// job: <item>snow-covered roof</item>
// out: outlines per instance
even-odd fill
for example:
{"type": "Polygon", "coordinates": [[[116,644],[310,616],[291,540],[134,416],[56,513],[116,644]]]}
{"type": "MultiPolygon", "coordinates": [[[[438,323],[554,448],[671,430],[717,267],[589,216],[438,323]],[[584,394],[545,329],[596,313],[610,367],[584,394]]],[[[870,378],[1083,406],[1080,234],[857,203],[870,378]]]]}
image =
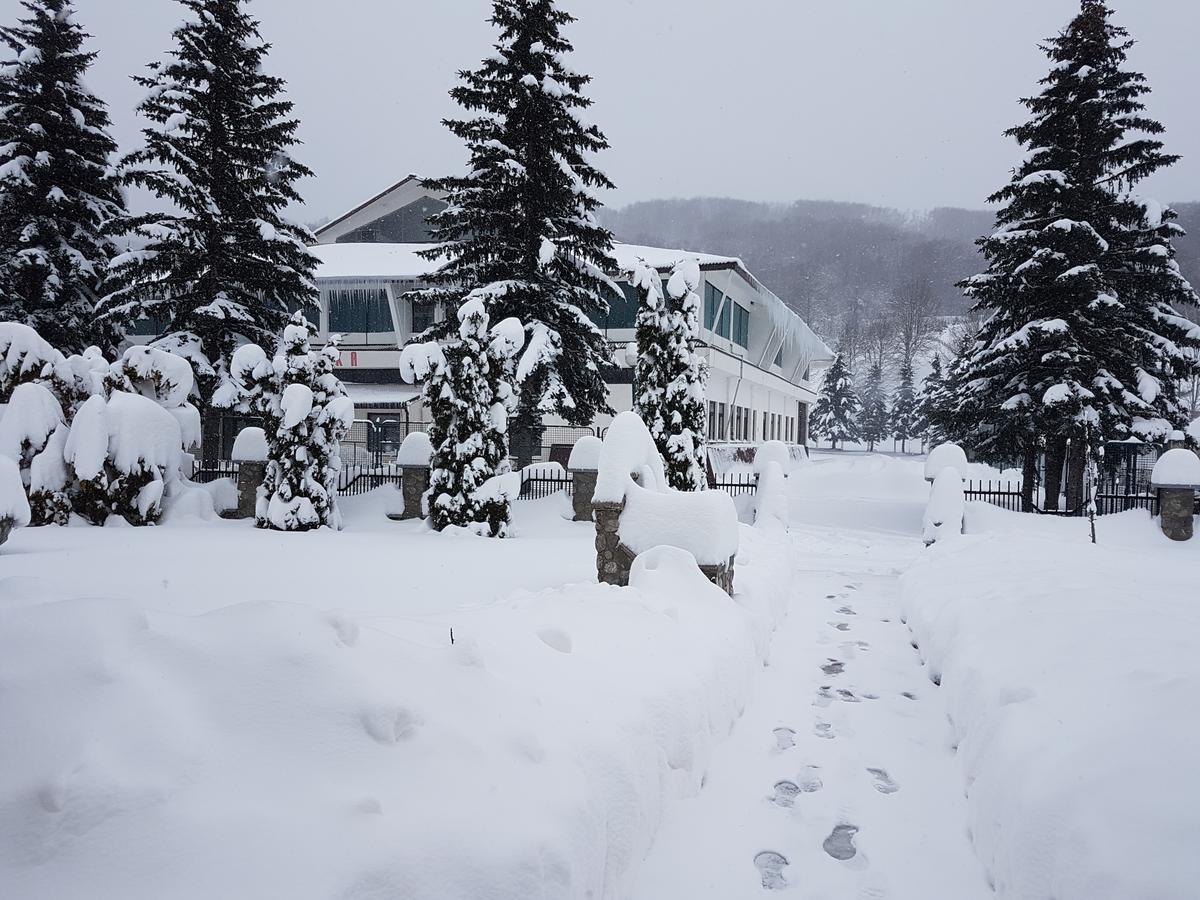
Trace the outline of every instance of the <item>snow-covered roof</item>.
{"type": "Polygon", "coordinates": [[[379,278],[397,280],[419,280],[429,275],[438,268],[438,263],[421,258],[417,253],[430,249],[431,245],[411,243],[334,243],[311,246],[310,251],[320,260],[315,276],[320,279],[379,278]]]}
{"type": "Polygon", "coordinates": [[[357,383],[345,381],[343,385],[352,401],[358,406],[389,405],[398,405],[405,404],[420,396],[420,388],[411,385],[401,384],[357,383]]]}
{"type": "MultiPolygon", "coordinates": [[[[702,270],[733,269],[757,291],[772,324],[786,334],[785,347],[799,347],[802,355],[811,362],[827,362],[833,360],[833,353],[794,310],[753,276],[739,258],[684,250],[614,243],[613,254],[620,270],[629,270],[639,258],[657,269],[666,270],[682,259],[698,258],[702,270]]],[[[316,245],[310,248],[320,261],[315,276],[323,280],[378,278],[382,279],[420,281],[436,271],[440,262],[424,259],[418,254],[434,245],[410,243],[334,243],[316,245]]]]}

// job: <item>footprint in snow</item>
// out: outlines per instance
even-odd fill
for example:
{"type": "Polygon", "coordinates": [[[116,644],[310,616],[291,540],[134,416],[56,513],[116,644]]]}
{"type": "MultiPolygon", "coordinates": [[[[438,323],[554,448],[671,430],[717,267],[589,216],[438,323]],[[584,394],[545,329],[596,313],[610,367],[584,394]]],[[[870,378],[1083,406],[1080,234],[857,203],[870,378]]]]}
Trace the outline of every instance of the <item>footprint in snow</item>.
{"type": "Polygon", "coordinates": [[[814,705],[820,708],[826,708],[831,704],[834,698],[833,692],[831,686],[822,686],[818,689],[814,705]]]}
{"type": "Polygon", "coordinates": [[[872,777],[874,789],[883,794],[891,794],[898,791],[899,787],[894,780],[890,776],[885,769],[879,768],[867,768],[867,771],[872,777]]]}
{"type": "Polygon", "coordinates": [[[836,698],[844,702],[849,702],[856,703],[861,702],[859,697],[852,693],[851,691],[843,689],[838,689],[836,698]]]}
{"type": "Polygon", "coordinates": [[[901,696],[907,699],[914,701],[918,699],[916,695],[911,692],[906,691],[901,693],[901,696]]]}
{"type": "Polygon", "coordinates": [[[814,734],[820,738],[829,739],[833,739],[836,735],[832,723],[824,722],[817,722],[814,727],[814,734]]]}
{"type": "Polygon", "coordinates": [[[786,750],[795,746],[795,731],[788,727],[775,728],[773,732],[776,742],[776,749],[780,751],[786,750]]]}
{"type": "Polygon", "coordinates": [[[845,632],[849,631],[850,627],[849,623],[841,622],[830,622],[829,624],[839,631],[845,632]]]}
{"type": "Polygon", "coordinates": [[[788,865],[788,860],[782,854],[772,851],[764,851],[757,854],[754,858],[754,863],[760,874],[763,888],[769,890],[779,890],[787,887],[788,882],[783,875],[783,868],[788,865]]]}
{"type": "Polygon", "coordinates": [[[774,786],[774,795],[770,801],[779,807],[790,808],[794,806],[795,800],[801,789],[797,784],[791,781],[784,780],[776,783],[774,786]]]}
{"type": "Polygon", "coordinates": [[[819,767],[815,765],[807,765],[800,774],[797,783],[800,790],[806,793],[812,793],[818,791],[823,787],[823,783],[819,775],[819,767]]]}
{"type": "Polygon", "coordinates": [[[827,675],[832,676],[842,674],[846,665],[843,661],[827,658],[827,663],[821,666],[821,670],[827,675]]]}
{"type": "Polygon", "coordinates": [[[836,610],[837,614],[848,615],[858,615],[852,608],[847,605],[844,605],[836,610]]]}
{"type": "Polygon", "coordinates": [[[848,824],[838,824],[824,841],[822,846],[826,853],[835,859],[845,861],[853,858],[857,852],[854,842],[854,836],[858,830],[856,826],[848,824]]]}

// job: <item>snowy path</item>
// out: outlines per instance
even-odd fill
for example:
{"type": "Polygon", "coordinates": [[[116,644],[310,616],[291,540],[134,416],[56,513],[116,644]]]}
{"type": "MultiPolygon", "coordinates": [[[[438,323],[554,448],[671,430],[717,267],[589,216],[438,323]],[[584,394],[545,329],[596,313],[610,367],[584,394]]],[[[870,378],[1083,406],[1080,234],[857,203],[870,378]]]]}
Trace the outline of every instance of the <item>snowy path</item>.
{"type": "Polygon", "coordinates": [[[889,501],[885,509],[858,509],[859,522],[883,522],[889,531],[879,532],[797,523],[792,528],[797,554],[796,594],[788,618],[774,637],[769,662],[755,686],[754,698],[730,738],[714,755],[701,795],[683,803],[665,823],[640,873],[634,900],[735,900],[781,893],[802,898],[873,898],[971,900],[993,896],[966,832],[966,804],[944,704],[928,678],[897,611],[898,576],[921,547],[912,532],[919,522],[920,506],[889,501]]]}

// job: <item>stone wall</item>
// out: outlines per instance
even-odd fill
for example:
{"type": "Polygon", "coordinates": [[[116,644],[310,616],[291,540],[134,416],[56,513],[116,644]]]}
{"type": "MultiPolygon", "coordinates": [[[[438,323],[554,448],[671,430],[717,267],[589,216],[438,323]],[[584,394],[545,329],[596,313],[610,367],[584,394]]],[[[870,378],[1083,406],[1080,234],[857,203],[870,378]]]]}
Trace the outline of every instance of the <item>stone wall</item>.
{"type": "Polygon", "coordinates": [[[591,521],[593,517],[593,508],[592,504],[597,478],[597,470],[573,469],[570,471],[572,482],[572,501],[574,514],[573,521],[591,521]]]}
{"type": "Polygon", "coordinates": [[[243,519],[255,517],[258,490],[265,479],[266,462],[254,460],[244,460],[239,462],[237,480],[238,503],[235,508],[221,512],[222,517],[228,519],[243,519]]]}
{"type": "Polygon", "coordinates": [[[401,487],[404,506],[403,512],[399,518],[405,520],[424,518],[423,507],[423,497],[429,488],[430,478],[430,470],[428,466],[406,466],[402,471],[402,483],[401,487]]]}
{"type": "Polygon", "coordinates": [[[1160,525],[1163,533],[1170,539],[1176,541],[1188,541],[1193,537],[1195,496],[1194,491],[1191,487],[1183,488],[1159,488],[1160,525]]]}

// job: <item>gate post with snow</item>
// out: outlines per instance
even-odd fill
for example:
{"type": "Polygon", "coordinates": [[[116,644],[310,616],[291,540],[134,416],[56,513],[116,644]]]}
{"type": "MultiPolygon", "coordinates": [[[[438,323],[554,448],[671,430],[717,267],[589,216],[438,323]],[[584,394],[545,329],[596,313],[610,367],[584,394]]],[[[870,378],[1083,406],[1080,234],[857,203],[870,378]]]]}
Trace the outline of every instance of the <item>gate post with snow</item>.
{"type": "Polygon", "coordinates": [[[259,427],[242,428],[235,439],[231,459],[238,463],[237,485],[238,503],[234,509],[222,511],[221,516],[228,519],[255,518],[258,490],[264,482],[268,457],[268,447],[264,430],[259,427]]]}
{"type": "Polygon", "coordinates": [[[576,440],[568,461],[568,468],[572,482],[572,491],[573,517],[574,521],[591,521],[593,516],[593,499],[596,483],[598,463],[603,443],[600,438],[588,434],[576,440]]]}
{"type": "Polygon", "coordinates": [[[388,516],[402,520],[425,518],[424,503],[424,496],[428,492],[430,483],[430,461],[432,454],[432,445],[428,434],[422,430],[407,434],[397,454],[397,464],[402,470],[401,485],[404,509],[398,516],[388,516]]]}
{"type": "Polygon", "coordinates": [[[969,465],[964,449],[955,443],[943,443],[932,449],[928,455],[924,469],[924,476],[926,481],[932,484],[940,472],[946,468],[954,468],[962,481],[968,477],[969,465]]]}
{"type": "Polygon", "coordinates": [[[599,457],[593,503],[596,532],[597,574],[602,583],[626,586],[634,560],[641,553],[664,544],[689,551],[705,577],[732,597],[735,558],[738,547],[738,519],[731,496],[722,491],[680,492],[668,488],[661,457],[643,421],[633,412],[618,414],[606,434],[599,457]]]}
{"type": "Polygon", "coordinates": [[[1160,457],[1153,469],[1151,482],[1159,497],[1160,526],[1164,535],[1175,541],[1187,541],[1193,537],[1194,527],[1195,492],[1200,486],[1200,458],[1192,451],[1180,447],[1169,450],[1160,457]]]}

